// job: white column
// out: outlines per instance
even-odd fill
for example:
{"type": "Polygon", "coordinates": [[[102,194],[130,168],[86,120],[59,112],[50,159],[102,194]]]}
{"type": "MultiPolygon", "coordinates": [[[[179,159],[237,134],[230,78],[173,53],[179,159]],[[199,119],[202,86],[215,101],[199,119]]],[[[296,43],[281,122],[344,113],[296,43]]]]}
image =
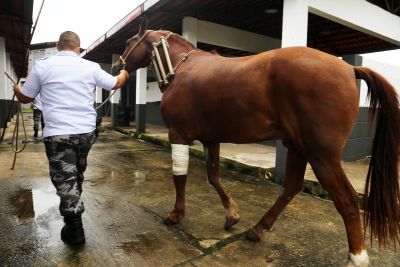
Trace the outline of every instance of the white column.
{"type": "Polygon", "coordinates": [[[147,68],[141,68],[136,71],[136,104],[146,104],[146,98],[147,78],[147,68]]]}
{"type": "Polygon", "coordinates": [[[102,91],[103,89],[99,87],[96,87],[95,94],[95,103],[97,104],[101,104],[103,100],[102,99],[102,91]]]}
{"type": "Polygon", "coordinates": [[[7,79],[4,74],[4,71],[6,71],[6,64],[7,64],[6,60],[6,56],[5,39],[2,37],[0,37],[0,100],[5,100],[6,98],[6,89],[7,91],[6,84],[6,79],[7,79]]]}
{"type": "Polygon", "coordinates": [[[146,110],[147,76],[147,68],[141,68],[136,71],[136,95],[135,116],[136,132],[139,133],[144,133],[146,128],[146,110]]]}
{"type": "Polygon", "coordinates": [[[114,91],[113,90],[109,92],[112,94],[113,94],[111,98],[110,99],[110,103],[113,104],[119,104],[121,96],[120,91],[120,89],[118,89],[114,91]]]}
{"type": "MultiPolygon", "coordinates": [[[[300,46],[307,46],[307,39],[308,17],[308,3],[304,0],[284,0],[283,9],[282,36],[282,40],[281,47],[300,46]]],[[[283,144],[281,140],[277,140],[276,145],[276,167],[275,165],[276,179],[282,182],[285,175],[286,162],[287,154],[287,148],[283,144]]]]}
{"type": "MultiPolygon", "coordinates": [[[[111,98],[110,97],[111,115],[112,125],[115,126],[117,125],[117,120],[118,106],[120,102],[121,96],[121,89],[118,89],[114,91],[110,91],[110,94],[113,94],[111,98]]],[[[112,57],[112,62],[114,62],[118,59],[120,55],[118,54],[113,54],[112,57]]]]}
{"type": "Polygon", "coordinates": [[[282,35],[282,40],[281,47],[298,46],[307,46],[307,39],[308,17],[308,3],[304,0],[284,0],[283,7],[282,35]]]}
{"type": "MultiPolygon", "coordinates": [[[[5,87],[6,93],[6,99],[11,101],[13,93],[12,92],[12,85],[13,85],[12,81],[8,78],[6,78],[6,89],[5,87]]],[[[6,53],[6,72],[14,79],[12,72],[11,65],[10,54],[8,53],[6,53]]]]}
{"type": "Polygon", "coordinates": [[[182,22],[182,36],[185,38],[190,42],[196,47],[197,47],[198,37],[197,39],[198,33],[198,20],[194,18],[190,17],[185,17],[182,22]]]}
{"type": "Polygon", "coordinates": [[[6,76],[4,75],[4,71],[6,71],[7,67],[7,60],[5,43],[5,39],[2,37],[0,37],[0,128],[6,127],[7,119],[9,111],[8,109],[9,107],[7,99],[8,99],[7,90],[11,90],[8,87],[8,82],[6,76]]]}

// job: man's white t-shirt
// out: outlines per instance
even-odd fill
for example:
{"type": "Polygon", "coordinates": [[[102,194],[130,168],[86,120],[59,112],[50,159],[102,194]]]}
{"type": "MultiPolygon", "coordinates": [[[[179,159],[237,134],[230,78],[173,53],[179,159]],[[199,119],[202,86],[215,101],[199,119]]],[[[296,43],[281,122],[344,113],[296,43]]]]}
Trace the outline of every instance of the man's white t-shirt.
{"type": "Polygon", "coordinates": [[[31,98],[35,98],[40,93],[42,104],[43,117],[45,122],[44,137],[58,135],[88,133],[95,130],[96,120],[96,112],[94,108],[94,90],[96,86],[110,90],[116,85],[117,78],[102,70],[99,64],[83,59],[71,51],[61,51],[54,56],[36,61],[29,74],[25,83],[22,88],[21,93],[31,98]]]}

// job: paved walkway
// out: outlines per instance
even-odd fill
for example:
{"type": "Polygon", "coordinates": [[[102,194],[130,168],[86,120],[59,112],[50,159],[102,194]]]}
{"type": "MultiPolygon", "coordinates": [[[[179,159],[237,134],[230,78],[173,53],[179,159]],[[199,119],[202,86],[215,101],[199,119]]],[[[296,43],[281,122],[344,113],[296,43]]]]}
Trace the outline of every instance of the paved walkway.
{"type": "MultiPolygon", "coordinates": [[[[98,141],[89,154],[83,197],[86,209],[83,219],[87,241],[84,246],[73,248],[66,245],[60,240],[59,234],[63,223],[58,211],[58,198],[48,176],[48,167],[43,144],[39,142],[30,142],[25,151],[18,155],[15,171],[10,171],[13,155],[8,144],[10,136],[0,146],[0,266],[160,266],[206,266],[258,266],[277,267],[300,266],[340,266],[347,261],[347,239],[342,221],[331,202],[302,193],[295,198],[279,217],[271,231],[265,233],[265,239],[258,243],[249,242],[243,236],[243,232],[256,223],[276,199],[280,189],[278,185],[265,180],[254,184],[254,177],[222,168],[221,179],[226,190],[238,202],[242,220],[229,231],[223,229],[224,211],[215,191],[206,181],[205,163],[195,157],[191,158],[186,192],[187,208],[186,216],[178,226],[167,227],[161,223],[162,219],[173,207],[175,193],[171,176],[171,158],[169,150],[110,130],[103,130],[98,141]]],[[[376,241],[372,247],[367,244],[372,266],[400,266],[399,253],[391,250],[379,250],[376,241]]],[[[33,133],[27,132],[30,140],[33,133]]]]}

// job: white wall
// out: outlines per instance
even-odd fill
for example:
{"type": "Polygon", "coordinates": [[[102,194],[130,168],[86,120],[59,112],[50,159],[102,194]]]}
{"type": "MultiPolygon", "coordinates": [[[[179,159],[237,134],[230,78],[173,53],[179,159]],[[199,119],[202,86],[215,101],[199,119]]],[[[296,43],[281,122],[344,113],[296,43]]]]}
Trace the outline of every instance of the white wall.
{"type": "Polygon", "coordinates": [[[35,61],[42,58],[51,56],[57,54],[58,51],[56,47],[52,47],[52,48],[39,49],[35,50],[31,50],[30,53],[28,61],[28,72],[29,72],[33,65],[35,61]]]}
{"type": "Polygon", "coordinates": [[[183,20],[183,36],[193,43],[195,42],[199,42],[245,51],[257,53],[262,52],[276,48],[279,48],[281,44],[280,40],[259,34],[230,27],[223,25],[197,19],[190,17],[185,17],[183,20]]]}
{"type": "MultiPolygon", "coordinates": [[[[377,72],[383,76],[395,87],[398,94],[400,94],[400,67],[391,65],[376,61],[363,57],[362,65],[370,68],[377,72]]],[[[369,106],[366,96],[367,96],[367,85],[363,79],[361,83],[360,96],[360,106],[363,107],[369,106]]]]}

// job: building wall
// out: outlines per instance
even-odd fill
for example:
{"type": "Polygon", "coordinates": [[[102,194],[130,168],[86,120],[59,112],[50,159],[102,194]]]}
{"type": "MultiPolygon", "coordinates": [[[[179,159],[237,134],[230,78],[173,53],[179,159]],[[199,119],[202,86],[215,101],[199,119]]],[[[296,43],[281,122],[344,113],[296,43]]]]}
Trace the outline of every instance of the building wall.
{"type": "MultiPolygon", "coordinates": [[[[376,71],[382,75],[384,77],[395,87],[398,94],[400,93],[400,67],[387,64],[369,59],[364,57],[362,62],[363,64],[362,65],[370,68],[376,71]]],[[[368,102],[366,101],[367,87],[366,83],[363,80],[361,83],[361,88],[360,107],[364,107],[368,106],[368,102]]]]}
{"type": "Polygon", "coordinates": [[[7,119],[9,114],[11,115],[15,114],[16,109],[15,100],[13,104],[12,98],[13,94],[12,87],[12,83],[4,74],[5,71],[12,77],[15,82],[17,79],[10,57],[9,53],[6,52],[5,41],[4,37],[0,37],[0,128],[3,128],[6,124],[7,119]],[[10,112],[11,108],[13,110],[10,112]]]}
{"type": "Polygon", "coordinates": [[[158,86],[157,82],[151,82],[147,84],[146,101],[146,122],[150,124],[160,125],[161,126],[165,126],[161,115],[160,106],[161,102],[162,94],[158,86]]]}
{"type": "Polygon", "coordinates": [[[39,49],[35,50],[31,50],[29,55],[28,64],[28,72],[31,69],[35,61],[42,58],[51,56],[57,54],[58,51],[56,47],[52,47],[52,48],[39,49]]]}

